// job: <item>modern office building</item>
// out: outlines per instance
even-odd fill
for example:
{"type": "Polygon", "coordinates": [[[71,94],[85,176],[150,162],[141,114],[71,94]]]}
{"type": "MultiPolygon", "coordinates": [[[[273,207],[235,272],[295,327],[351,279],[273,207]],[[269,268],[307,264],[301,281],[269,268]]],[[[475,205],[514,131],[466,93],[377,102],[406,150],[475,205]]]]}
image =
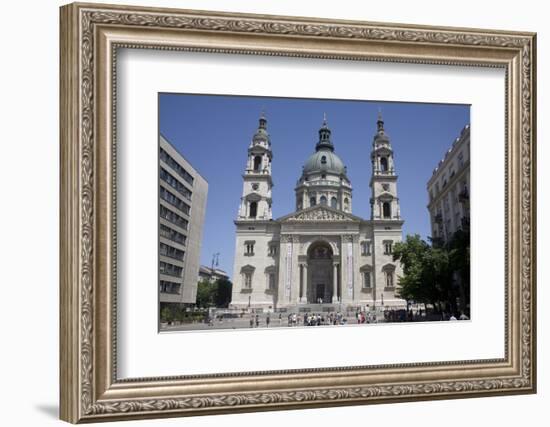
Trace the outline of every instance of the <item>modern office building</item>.
{"type": "Polygon", "coordinates": [[[462,130],[435,169],[427,184],[429,202],[428,207],[431,222],[432,238],[443,243],[447,242],[457,230],[469,227],[470,215],[470,126],[466,125],[462,130]]]}
{"type": "Polygon", "coordinates": [[[195,303],[200,264],[200,253],[208,187],[207,182],[175,148],[161,135],[159,139],[159,282],[160,308],[175,304],[181,306],[195,303]]]}

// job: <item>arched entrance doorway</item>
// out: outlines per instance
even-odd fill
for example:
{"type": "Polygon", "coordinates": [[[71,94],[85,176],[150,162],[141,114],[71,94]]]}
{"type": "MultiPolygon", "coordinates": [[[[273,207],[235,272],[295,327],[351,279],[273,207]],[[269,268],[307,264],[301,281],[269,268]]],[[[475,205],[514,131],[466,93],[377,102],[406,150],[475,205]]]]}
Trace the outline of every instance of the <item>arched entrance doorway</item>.
{"type": "Polygon", "coordinates": [[[307,289],[306,293],[307,303],[313,304],[324,303],[331,303],[333,295],[333,251],[329,244],[325,242],[316,242],[311,245],[308,251],[307,266],[308,275],[307,282],[307,289]]]}

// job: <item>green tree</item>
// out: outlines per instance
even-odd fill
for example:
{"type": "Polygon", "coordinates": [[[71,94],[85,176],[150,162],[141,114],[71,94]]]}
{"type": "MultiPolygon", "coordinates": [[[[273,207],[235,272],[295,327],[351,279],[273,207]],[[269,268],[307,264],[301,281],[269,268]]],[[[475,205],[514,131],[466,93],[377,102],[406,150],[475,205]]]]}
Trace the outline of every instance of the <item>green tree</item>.
{"type": "Polygon", "coordinates": [[[469,288],[470,276],[470,236],[468,230],[458,230],[451,238],[448,243],[434,240],[431,245],[421,239],[419,235],[408,235],[404,242],[396,243],[393,253],[394,260],[399,260],[403,268],[403,276],[399,278],[399,296],[405,300],[431,304],[437,311],[446,310],[455,313],[462,311],[469,315],[468,309],[470,294],[469,288]]]}
{"type": "Polygon", "coordinates": [[[227,308],[231,301],[232,289],[232,282],[225,278],[221,278],[216,281],[216,291],[214,297],[216,307],[223,308],[227,308]]]}
{"type": "Polygon", "coordinates": [[[203,279],[198,282],[197,291],[196,303],[197,307],[206,308],[215,306],[215,300],[216,284],[211,282],[207,279],[203,279]]]}
{"type": "Polygon", "coordinates": [[[393,259],[400,261],[403,268],[403,276],[399,278],[399,296],[408,301],[413,300],[417,302],[431,304],[439,311],[448,304],[451,298],[452,280],[448,251],[443,248],[434,248],[416,234],[407,236],[404,242],[396,243],[393,252],[393,259]]]}
{"type": "Polygon", "coordinates": [[[199,280],[197,291],[196,306],[203,308],[213,307],[222,308],[226,308],[229,304],[231,300],[232,288],[232,282],[225,278],[221,278],[213,282],[207,279],[199,280]]]}
{"type": "Polygon", "coordinates": [[[173,314],[171,309],[167,306],[165,306],[161,311],[161,321],[169,323],[170,322],[173,320],[173,314]]]}
{"type": "Polygon", "coordinates": [[[453,234],[448,246],[451,267],[454,272],[456,272],[456,280],[458,287],[458,294],[460,310],[461,311],[469,315],[470,287],[470,233],[468,227],[464,230],[459,230],[453,234]]]}

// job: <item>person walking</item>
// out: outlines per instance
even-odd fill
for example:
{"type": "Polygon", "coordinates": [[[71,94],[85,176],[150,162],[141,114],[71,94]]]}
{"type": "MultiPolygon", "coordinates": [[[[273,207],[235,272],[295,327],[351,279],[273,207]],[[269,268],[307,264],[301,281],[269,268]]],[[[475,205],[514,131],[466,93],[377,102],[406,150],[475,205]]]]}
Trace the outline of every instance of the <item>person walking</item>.
{"type": "Polygon", "coordinates": [[[269,327],[270,323],[270,315],[271,314],[267,313],[266,320],[266,327],[269,327]]]}

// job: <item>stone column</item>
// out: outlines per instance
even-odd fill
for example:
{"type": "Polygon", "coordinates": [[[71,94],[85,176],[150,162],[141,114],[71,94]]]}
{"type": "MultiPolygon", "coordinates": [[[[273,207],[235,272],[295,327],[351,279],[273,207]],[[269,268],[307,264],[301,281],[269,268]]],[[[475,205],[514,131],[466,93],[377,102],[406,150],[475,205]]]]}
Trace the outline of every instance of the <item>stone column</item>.
{"type": "Polygon", "coordinates": [[[305,281],[304,276],[305,268],[306,268],[304,264],[300,264],[300,274],[299,301],[301,303],[303,303],[304,283],[305,281]]]}
{"type": "Polygon", "coordinates": [[[338,301],[337,291],[338,281],[338,263],[334,263],[333,266],[333,286],[332,303],[337,303],[338,301]]]}
{"type": "Polygon", "coordinates": [[[302,279],[303,277],[302,284],[302,291],[300,301],[306,303],[307,301],[307,291],[308,287],[307,286],[308,274],[308,270],[307,263],[302,265],[303,266],[302,271],[302,279]]]}

